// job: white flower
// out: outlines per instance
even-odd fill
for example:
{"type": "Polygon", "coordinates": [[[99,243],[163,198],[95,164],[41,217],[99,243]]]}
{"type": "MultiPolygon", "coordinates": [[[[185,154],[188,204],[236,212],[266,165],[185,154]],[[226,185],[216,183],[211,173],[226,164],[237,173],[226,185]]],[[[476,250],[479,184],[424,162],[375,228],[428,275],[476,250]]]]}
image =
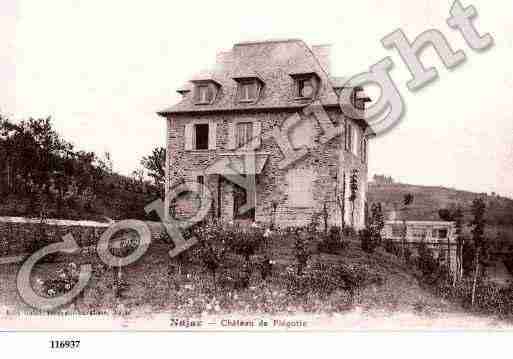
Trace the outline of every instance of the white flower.
{"type": "Polygon", "coordinates": [[[57,293],[56,292],[54,289],[49,289],[47,293],[49,294],[47,295],[53,296],[57,293]]]}
{"type": "Polygon", "coordinates": [[[267,238],[268,237],[272,234],[272,231],[268,228],[267,228],[264,233],[263,236],[267,238]]]}
{"type": "Polygon", "coordinates": [[[217,303],[214,308],[215,311],[218,312],[222,309],[220,307],[217,303]]]}
{"type": "Polygon", "coordinates": [[[66,284],[65,287],[65,289],[70,290],[71,288],[71,284],[66,284]]]}

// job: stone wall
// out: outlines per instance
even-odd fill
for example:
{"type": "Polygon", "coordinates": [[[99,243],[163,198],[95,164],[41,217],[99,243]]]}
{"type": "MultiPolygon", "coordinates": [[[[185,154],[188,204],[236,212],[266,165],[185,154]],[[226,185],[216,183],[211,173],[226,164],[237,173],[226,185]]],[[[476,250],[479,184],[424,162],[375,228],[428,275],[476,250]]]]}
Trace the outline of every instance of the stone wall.
{"type": "Polygon", "coordinates": [[[25,254],[29,253],[34,244],[41,240],[43,230],[50,242],[57,242],[62,241],[63,236],[67,234],[72,234],[77,243],[81,247],[90,246],[96,244],[103,233],[109,225],[104,223],[89,221],[82,221],[60,220],[48,219],[42,225],[40,219],[32,219],[20,217],[0,217],[0,256],[12,256],[25,254]]]}
{"type": "MultiPolygon", "coordinates": [[[[364,205],[366,200],[367,178],[367,165],[351,153],[343,149],[344,133],[325,144],[319,142],[320,127],[314,117],[305,118],[301,111],[297,112],[303,117],[302,125],[298,125],[290,135],[293,146],[307,146],[309,153],[302,159],[285,169],[279,169],[279,162],[283,159],[282,154],[274,139],[264,136],[273,129],[282,125],[285,120],[295,112],[282,110],[238,113],[219,113],[180,115],[168,118],[168,177],[168,189],[184,181],[195,181],[197,176],[222,153],[228,152],[228,124],[234,120],[258,120],[261,124],[263,137],[261,146],[257,151],[268,155],[268,159],[261,173],[257,175],[257,187],[256,220],[260,222],[269,222],[271,218],[273,199],[279,199],[280,203],[276,213],[276,223],[282,226],[307,224],[313,214],[322,211],[323,204],[327,203],[329,214],[329,223],[340,224],[340,212],[335,200],[336,180],[342,181],[342,173],[346,174],[346,188],[349,188],[349,176],[352,169],[356,168],[359,172],[359,194],[355,202],[355,228],[362,228],[364,224],[364,205]],[[185,124],[205,120],[216,122],[216,150],[201,150],[185,151],[185,124]],[[298,206],[290,197],[290,184],[286,175],[293,170],[302,170],[306,173],[311,173],[311,202],[298,206]]],[[[223,220],[230,220],[233,204],[230,198],[230,186],[223,186],[221,212],[223,220]]],[[[214,196],[213,214],[217,214],[218,198],[217,194],[218,176],[208,175],[205,181],[214,196]]],[[[336,127],[343,123],[343,117],[339,109],[328,109],[328,115],[336,127]]],[[[346,224],[350,224],[351,202],[346,200],[346,224]]],[[[181,208],[175,209],[179,216],[181,208]]],[[[346,199],[350,194],[346,189],[346,199]]]]}

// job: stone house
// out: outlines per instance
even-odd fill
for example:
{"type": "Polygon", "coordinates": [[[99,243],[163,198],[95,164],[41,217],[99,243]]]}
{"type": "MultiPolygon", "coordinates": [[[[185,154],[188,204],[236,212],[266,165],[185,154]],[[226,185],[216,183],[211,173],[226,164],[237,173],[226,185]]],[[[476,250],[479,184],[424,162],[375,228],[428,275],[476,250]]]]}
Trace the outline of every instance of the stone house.
{"type": "MultiPolygon", "coordinates": [[[[208,187],[212,200],[209,216],[224,221],[243,219],[260,222],[273,222],[281,226],[303,225],[309,222],[314,214],[327,211],[329,223],[341,225],[341,203],[336,200],[345,192],[345,221],[357,228],[364,227],[367,183],[368,139],[373,134],[366,122],[344,116],[339,103],[343,80],[330,75],[330,47],[325,45],[308,47],[302,40],[289,40],[238,43],[229,51],[219,53],[213,69],[201,73],[177,90],[182,96],[181,102],[157,113],[167,121],[166,195],[182,182],[197,182],[208,187]],[[314,103],[320,104],[322,111],[339,133],[328,141],[322,141],[323,129],[319,120],[323,116],[304,110],[314,103]],[[223,160],[242,177],[254,175],[256,193],[251,193],[230,179],[225,167],[219,165],[223,160]],[[350,174],[357,170],[358,189],[354,201],[350,201],[350,174]],[[284,167],[284,153],[303,154],[284,167]],[[253,172],[249,170],[244,155],[254,154],[253,172]],[[250,201],[250,195],[254,201],[254,207],[242,213],[241,208],[250,201]],[[286,132],[285,143],[277,141],[279,131],[286,132]]],[[[178,218],[192,215],[191,194],[172,199],[166,197],[166,214],[178,218]]],[[[361,88],[350,89],[352,104],[361,109],[369,99],[361,96],[361,88]]]]}

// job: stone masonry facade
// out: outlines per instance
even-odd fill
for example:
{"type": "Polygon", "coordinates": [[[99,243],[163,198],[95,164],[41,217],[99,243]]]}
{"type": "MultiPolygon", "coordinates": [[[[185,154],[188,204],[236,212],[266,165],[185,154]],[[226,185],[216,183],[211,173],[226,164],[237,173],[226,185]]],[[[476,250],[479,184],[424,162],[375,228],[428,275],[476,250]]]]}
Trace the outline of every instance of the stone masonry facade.
{"type": "MultiPolygon", "coordinates": [[[[336,200],[336,193],[341,194],[345,176],[345,223],[359,229],[364,226],[367,183],[368,146],[367,140],[371,135],[368,127],[362,120],[353,120],[345,117],[340,109],[338,91],[343,87],[337,87],[338,79],[329,75],[329,54],[325,47],[309,48],[300,39],[271,42],[235,44],[232,56],[224,54],[218,62],[217,71],[200,75],[200,82],[192,82],[179,90],[184,97],[181,103],[158,113],[167,120],[167,154],[166,167],[167,173],[166,192],[183,182],[196,182],[200,176],[212,195],[213,204],[208,215],[226,222],[237,218],[234,212],[235,185],[221,173],[213,173],[206,170],[219,158],[245,153],[247,149],[233,148],[234,123],[253,123],[253,135],[261,138],[251,149],[263,162],[256,175],[256,204],[252,221],[268,223],[273,216],[273,202],[277,203],[274,222],[281,227],[306,225],[315,213],[320,213],[325,206],[329,212],[329,224],[341,225],[341,212],[336,200]],[[325,144],[319,140],[322,130],[315,116],[306,116],[302,110],[314,101],[314,95],[310,99],[294,98],[295,72],[305,77],[316,75],[315,99],[320,102],[334,126],[345,130],[325,144]],[[282,126],[287,119],[296,114],[301,118],[297,126],[292,127],[289,133],[289,139],[293,149],[308,148],[308,154],[284,169],[279,166],[284,156],[275,139],[265,135],[282,126]],[[257,100],[251,104],[236,101],[241,87],[234,80],[241,74],[246,79],[256,78],[262,83],[257,100]],[[202,123],[210,126],[208,149],[196,149],[187,144],[191,135],[190,128],[202,123]],[[217,93],[209,104],[197,105],[194,101],[198,84],[214,82],[217,93]],[[350,201],[350,176],[353,170],[358,170],[358,189],[355,201],[350,201]],[[277,60],[261,58],[271,52],[279,53],[282,57],[277,60]],[[343,132],[350,129],[350,136],[343,132]],[[348,146],[349,137],[352,144],[348,146]]],[[[182,196],[178,201],[166,202],[169,214],[175,217],[192,215],[197,204],[192,196],[182,196]]]]}

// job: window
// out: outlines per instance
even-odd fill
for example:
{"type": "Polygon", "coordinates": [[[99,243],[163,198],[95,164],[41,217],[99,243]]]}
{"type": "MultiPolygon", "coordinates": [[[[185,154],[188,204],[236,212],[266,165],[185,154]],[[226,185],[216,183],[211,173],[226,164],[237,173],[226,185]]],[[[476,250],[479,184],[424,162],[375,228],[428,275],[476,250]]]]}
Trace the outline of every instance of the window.
{"type": "Polygon", "coordinates": [[[236,144],[237,148],[243,147],[251,143],[253,135],[253,123],[251,122],[240,122],[236,124],[236,144]]]}
{"type": "Polygon", "coordinates": [[[201,103],[208,103],[210,102],[209,93],[209,89],[208,85],[199,85],[198,88],[198,102],[201,103]]]}
{"type": "Polygon", "coordinates": [[[314,73],[310,73],[308,74],[292,74],[291,76],[295,82],[295,93],[294,95],[296,100],[303,100],[307,99],[310,100],[315,98],[319,85],[319,80],[318,76],[314,73]]]}
{"type": "Polygon", "coordinates": [[[360,138],[358,128],[354,126],[353,128],[352,139],[352,153],[356,156],[358,156],[358,148],[360,143],[359,136],[360,138]]]}
{"type": "Polygon", "coordinates": [[[249,103],[256,102],[260,96],[261,89],[263,88],[264,83],[259,77],[251,75],[251,76],[238,77],[234,77],[234,79],[237,83],[237,88],[236,101],[243,103],[249,103]]]}
{"type": "Polygon", "coordinates": [[[244,102],[251,102],[256,101],[257,97],[257,90],[258,90],[256,81],[252,81],[250,82],[243,82],[239,84],[239,101],[244,102]]]}
{"type": "Polygon", "coordinates": [[[195,122],[185,124],[184,135],[184,148],[186,151],[199,150],[215,150],[217,137],[216,136],[217,130],[216,132],[217,125],[215,121],[205,120],[199,120],[195,122]]]}
{"type": "Polygon", "coordinates": [[[205,150],[209,148],[209,125],[208,123],[206,124],[197,124],[194,126],[195,132],[195,137],[194,135],[195,143],[195,149],[200,150],[205,150]]]}
{"type": "Polygon", "coordinates": [[[212,80],[203,80],[195,82],[194,93],[194,102],[199,105],[204,104],[211,104],[214,100],[216,96],[217,91],[220,85],[216,82],[212,80]]]}
{"type": "Polygon", "coordinates": [[[261,145],[261,131],[262,127],[261,122],[253,119],[232,120],[228,125],[228,136],[227,149],[232,150],[238,149],[245,150],[257,150],[261,145]]]}
{"type": "Polygon", "coordinates": [[[345,132],[345,149],[348,151],[352,152],[355,156],[359,156],[358,152],[360,148],[360,151],[363,144],[364,143],[360,143],[360,136],[358,130],[358,128],[348,123],[346,123],[345,132]]]}
{"type": "Polygon", "coordinates": [[[427,236],[427,232],[426,229],[422,228],[413,228],[412,231],[412,237],[417,238],[417,239],[420,238],[422,239],[426,237],[427,236]]]}
{"type": "Polygon", "coordinates": [[[298,92],[297,97],[304,98],[311,98],[313,97],[314,89],[311,79],[301,79],[299,80],[298,81],[298,92]]]}
{"type": "Polygon", "coordinates": [[[440,228],[436,229],[433,229],[432,233],[432,237],[435,238],[443,239],[447,238],[448,234],[448,229],[444,228],[440,228]]]}

